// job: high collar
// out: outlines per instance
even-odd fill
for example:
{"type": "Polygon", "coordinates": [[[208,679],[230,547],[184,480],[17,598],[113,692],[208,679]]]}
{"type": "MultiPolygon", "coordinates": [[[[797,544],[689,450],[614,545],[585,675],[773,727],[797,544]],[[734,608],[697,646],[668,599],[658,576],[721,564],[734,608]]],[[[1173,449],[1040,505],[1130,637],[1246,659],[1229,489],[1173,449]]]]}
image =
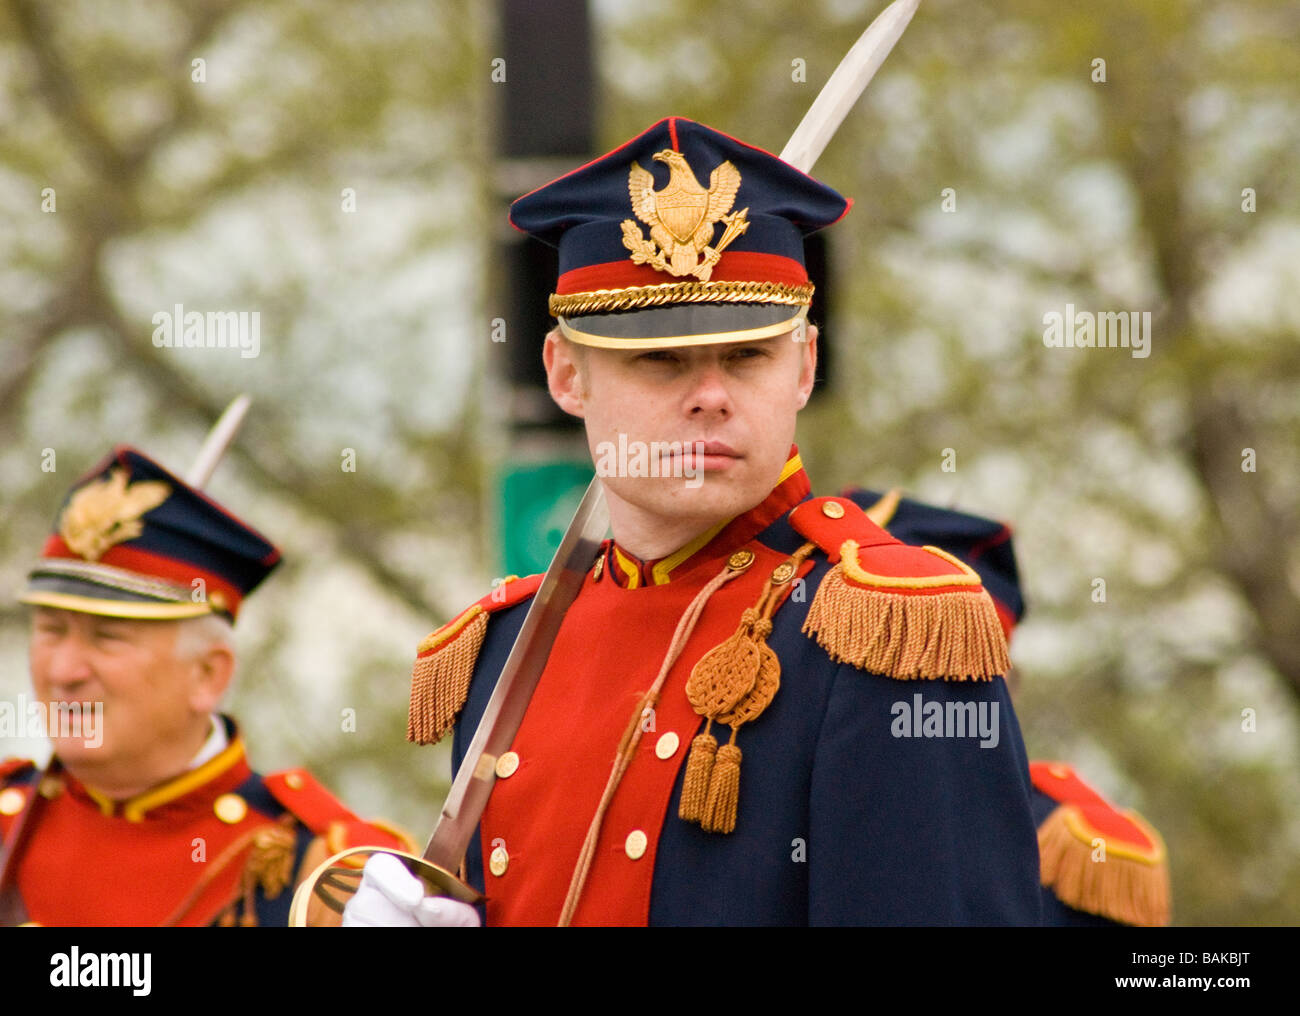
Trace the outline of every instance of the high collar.
{"type": "Polygon", "coordinates": [[[72,796],[93,803],[105,817],[120,817],[132,822],[143,822],[165,806],[184,807],[194,806],[202,810],[211,810],[211,800],[243,782],[250,772],[243,743],[233,719],[222,716],[229,743],[215,755],[193,768],[126,800],[115,800],[95,788],[81,782],[65,769],[59,774],[64,787],[72,796]]]}
{"type": "Polygon", "coordinates": [[[605,542],[599,566],[607,578],[628,589],[667,584],[694,570],[695,565],[727,556],[752,540],[809,496],[811,487],[796,446],[792,446],[789,456],[773,489],[762,502],[740,515],[716,524],[673,553],[661,559],[644,561],[622,548],[613,539],[605,542]]]}

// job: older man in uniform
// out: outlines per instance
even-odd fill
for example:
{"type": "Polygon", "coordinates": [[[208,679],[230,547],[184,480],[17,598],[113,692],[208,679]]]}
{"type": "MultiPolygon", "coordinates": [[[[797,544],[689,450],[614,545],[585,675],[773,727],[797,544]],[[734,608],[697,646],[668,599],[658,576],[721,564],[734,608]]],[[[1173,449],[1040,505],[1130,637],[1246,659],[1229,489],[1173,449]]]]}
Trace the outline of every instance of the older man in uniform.
{"type": "Polygon", "coordinates": [[[33,607],[29,656],[36,700],[46,713],[55,756],[43,772],[21,759],[0,764],[0,833],[4,840],[0,922],[58,925],[285,925],[293,883],[329,853],[357,843],[405,848],[406,837],[389,827],[362,822],[301,768],[262,777],[250,769],[236,723],[216,710],[236,670],[231,627],[244,599],[278,563],[281,554],[263,536],[138,451],[121,446],[73,488],[21,599],[33,607]]]}
{"type": "MultiPolygon", "coordinates": [[[[882,531],[849,498],[815,497],[794,440],[796,417],[814,386],[817,331],[805,321],[812,290],[803,261],[803,235],[839,220],[850,204],[839,194],[770,154],[687,119],[667,118],[609,154],[517,200],[510,211],[514,226],[559,247],[560,277],[550,307],[559,324],[542,349],[552,397],[582,420],[610,508],[612,531],[566,615],[512,748],[495,762],[497,781],[464,865],[467,882],[486,894],[486,924],[639,925],[1037,924],[1039,917],[1038,869],[1025,754],[1005,685],[1006,647],[994,606],[972,570],[944,553],[905,546],[882,531]]],[[[426,743],[452,732],[454,764],[459,765],[540,580],[510,580],[427,638],[414,665],[410,737],[426,743]]]]}

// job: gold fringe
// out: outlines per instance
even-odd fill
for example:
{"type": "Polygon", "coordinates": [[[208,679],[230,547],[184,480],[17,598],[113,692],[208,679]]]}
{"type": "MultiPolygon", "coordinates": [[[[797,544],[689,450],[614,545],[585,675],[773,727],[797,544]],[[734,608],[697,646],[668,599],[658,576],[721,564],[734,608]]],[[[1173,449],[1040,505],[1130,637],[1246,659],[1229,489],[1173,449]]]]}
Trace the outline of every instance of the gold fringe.
{"type": "Polygon", "coordinates": [[[700,824],[705,832],[731,833],[736,826],[738,807],[738,796],[742,755],[741,749],[732,742],[719,747],[709,782],[708,794],[700,824]]]}
{"type": "MultiPolygon", "coordinates": [[[[474,667],[486,634],[489,614],[480,610],[462,624],[451,639],[442,638],[433,644],[434,651],[415,660],[412,673],[411,696],[408,718],[407,740],[421,744],[435,744],[452,728],[466,700],[474,667]]],[[[436,633],[421,645],[427,645],[440,635],[436,633]]]]}
{"type": "Polygon", "coordinates": [[[687,762],[679,808],[679,818],[687,821],[698,822],[704,813],[715,756],[718,750],[716,739],[709,733],[706,726],[706,731],[696,736],[693,740],[687,762]]]}
{"type": "MultiPolygon", "coordinates": [[[[1130,925],[1150,927],[1167,926],[1170,920],[1171,892],[1162,843],[1156,858],[1143,858],[1127,851],[1107,847],[1104,861],[1093,861],[1093,844],[1070,828],[1070,814],[1077,810],[1065,804],[1053,811],[1038,830],[1042,885],[1050,888],[1062,902],[1075,909],[1130,925]]],[[[1158,834],[1148,830],[1159,845],[1158,834]]]]}
{"type": "Polygon", "coordinates": [[[805,634],[813,635],[834,660],[897,679],[989,680],[1009,670],[1006,641],[991,598],[984,589],[912,595],[865,588],[850,583],[845,577],[842,562],[831,569],[818,588],[802,628],[805,634]]]}

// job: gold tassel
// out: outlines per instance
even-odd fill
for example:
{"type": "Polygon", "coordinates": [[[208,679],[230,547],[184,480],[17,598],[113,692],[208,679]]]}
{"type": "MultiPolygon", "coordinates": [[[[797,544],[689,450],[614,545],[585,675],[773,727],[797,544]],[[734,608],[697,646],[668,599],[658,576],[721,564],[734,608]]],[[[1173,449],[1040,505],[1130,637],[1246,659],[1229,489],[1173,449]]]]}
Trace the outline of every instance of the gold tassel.
{"type": "Polygon", "coordinates": [[[699,823],[706,832],[731,833],[737,822],[741,751],[735,742],[740,726],[757,718],[768,707],[780,686],[780,662],[775,652],[765,643],[773,628],[771,616],[782,598],[783,589],[815,546],[809,541],[772,572],[755,607],[744,610],[737,632],[704,655],[693,668],[685,691],[694,710],[707,719],[705,731],[694,739],[683,782],[679,818],[699,823]],[[714,721],[732,727],[730,742],[720,747],[709,732],[714,721]]]}
{"type": "Polygon", "coordinates": [[[1050,888],[1062,902],[1075,909],[1134,926],[1159,927],[1170,922],[1170,887],[1163,845],[1155,831],[1144,825],[1143,830],[1158,846],[1158,856],[1146,859],[1115,845],[1107,844],[1104,860],[1093,860],[1092,840],[1071,828],[1071,817],[1078,821],[1077,808],[1063,804],[1053,811],[1038,830],[1042,884],[1050,888]]]}
{"type": "Polygon", "coordinates": [[[738,798],[742,752],[734,742],[736,732],[733,727],[732,741],[718,748],[716,761],[709,781],[708,794],[700,824],[705,832],[731,833],[735,828],[738,809],[738,798]]]}
{"type": "Polygon", "coordinates": [[[685,771],[678,818],[698,823],[703,815],[710,783],[710,778],[718,748],[716,740],[709,732],[711,720],[706,725],[706,730],[693,739],[685,771]]]}
{"type": "Polygon", "coordinates": [[[474,668],[486,634],[488,614],[477,604],[455,621],[429,636],[420,644],[418,656],[413,666],[407,740],[421,744],[435,744],[452,728],[466,700],[474,668]]]}
{"type": "Polygon", "coordinates": [[[256,896],[259,887],[266,899],[276,899],[290,882],[293,872],[295,837],[292,827],[293,819],[287,815],[280,824],[256,831],[253,835],[251,848],[241,873],[242,907],[238,921],[240,927],[257,927],[256,896]]]}
{"type": "Polygon", "coordinates": [[[807,614],[802,631],[813,636],[834,660],[897,679],[987,680],[1006,673],[1009,667],[1005,638],[992,600],[984,589],[910,594],[867,588],[848,582],[841,562],[832,568],[820,585],[807,614]]]}
{"type": "Polygon", "coordinates": [[[260,830],[254,838],[252,849],[244,871],[244,879],[249,886],[255,883],[261,887],[266,898],[275,899],[289,883],[293,873],[295,836],[290,829],[282,825],[260,830]]]}

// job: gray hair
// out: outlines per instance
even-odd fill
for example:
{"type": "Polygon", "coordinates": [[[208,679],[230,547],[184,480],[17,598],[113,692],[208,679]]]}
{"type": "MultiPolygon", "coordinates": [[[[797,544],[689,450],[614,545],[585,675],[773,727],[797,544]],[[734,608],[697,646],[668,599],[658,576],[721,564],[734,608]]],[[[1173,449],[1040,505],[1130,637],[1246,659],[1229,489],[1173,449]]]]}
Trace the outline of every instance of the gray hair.
{"type": "Polygon", "coordinates": [[[233,626],[226,617],[216,614],[206,614],[198,617],[181,620],[179,624],[174,651],[179,658],[195,658],[212,648],[219,646],[235,650],[233,626]]]}

